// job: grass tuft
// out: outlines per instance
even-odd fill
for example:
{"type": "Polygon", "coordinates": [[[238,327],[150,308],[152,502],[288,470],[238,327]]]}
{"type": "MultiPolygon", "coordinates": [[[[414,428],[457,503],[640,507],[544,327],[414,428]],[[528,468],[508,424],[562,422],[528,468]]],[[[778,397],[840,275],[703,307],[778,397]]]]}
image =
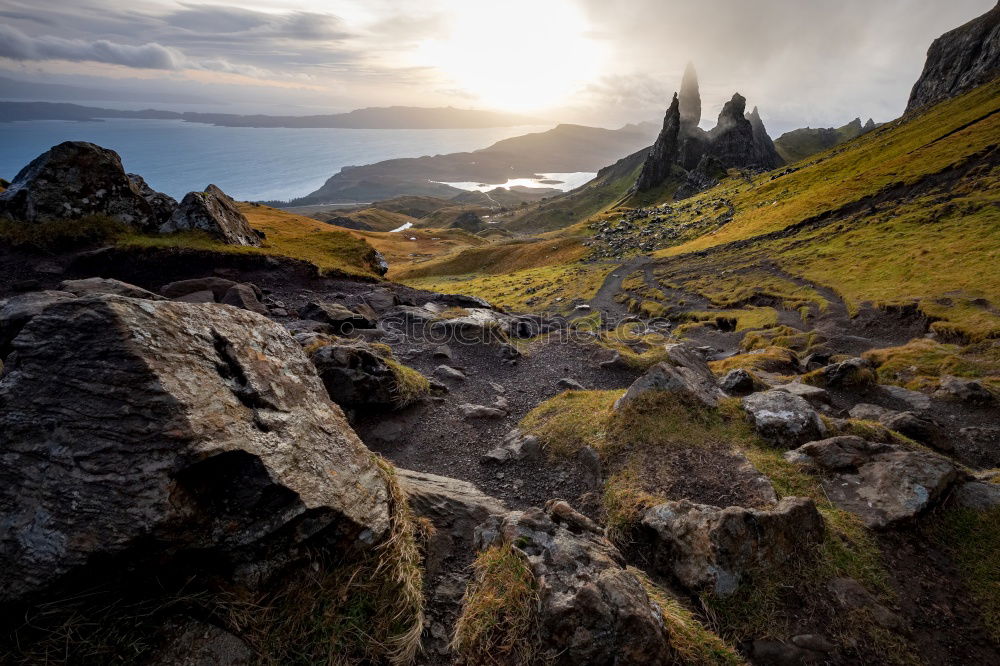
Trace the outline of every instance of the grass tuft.
{"type": "Polygon", "coordinates": [[[481,552],[473,563],[474,579],[466,590],[461,613],[456,623],[452,647],[460,663],[476,666],[483,664],[515,666],[532,664],[537,651],[537,612],[538,596],[537,583],[524,557],[509,544],[494,545],[481,552]]]}

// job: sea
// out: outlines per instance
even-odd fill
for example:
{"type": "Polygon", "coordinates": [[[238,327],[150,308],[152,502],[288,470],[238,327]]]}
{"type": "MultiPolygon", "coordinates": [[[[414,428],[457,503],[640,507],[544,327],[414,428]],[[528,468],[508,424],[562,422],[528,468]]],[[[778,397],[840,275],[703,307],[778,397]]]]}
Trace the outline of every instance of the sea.
{"type": "Polygon", "coordinates": [[[188,191],[201,191],[213,183],[238,200],[287,200],[311,193],[344,166],[368,164],[389,159],[479,150],[503,139],[551,129],[551,125],[464,129],[403,130],[389,129],[324,129],[224,127],[170,120],[108,119],[100,121],[24,121],[0,124],[0,177],[12,180],[19,170],[50,147],[67,140],[88,141],[118,151],[126,171],[139,174],[155,189],[180,200],[188,191]]]}

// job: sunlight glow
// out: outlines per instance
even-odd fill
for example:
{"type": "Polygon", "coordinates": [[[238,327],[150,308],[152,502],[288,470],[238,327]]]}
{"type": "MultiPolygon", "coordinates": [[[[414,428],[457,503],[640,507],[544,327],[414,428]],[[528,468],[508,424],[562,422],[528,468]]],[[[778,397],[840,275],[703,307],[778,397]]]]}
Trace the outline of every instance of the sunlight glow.
{"type": "Polygon", "coordinates": [[[445,38],[424,41],[415,53],[415,65],[433,68],[441,73],[446,83],[473,97],[478,105],[512,111],[529,111],[547,108],[566,101],[585,84],[595,79],[604,60],[604,48],[588,35],[590,27],[579,9],[566,0],[509,0],[503,3],[490,3],[466,0],[454,3],[450,28],[445,38]]]}

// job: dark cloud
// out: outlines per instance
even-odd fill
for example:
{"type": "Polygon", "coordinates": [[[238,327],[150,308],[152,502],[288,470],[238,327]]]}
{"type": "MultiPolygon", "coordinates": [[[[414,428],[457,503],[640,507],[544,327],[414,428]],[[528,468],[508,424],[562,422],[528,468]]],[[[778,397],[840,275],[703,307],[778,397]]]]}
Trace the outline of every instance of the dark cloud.
{"type": "Polygon", "coordinates": [[[61,60],[99,62],[129,67],[166,70],[179,69],[183,64],[183,56],[173,50],[156,43],[148,43],[134,46],[103,40],[90,41],[79,39],[68,39],[50,35],[30,36],[10,26],[0,24],[0,57],[23,61],[61,60]]]}

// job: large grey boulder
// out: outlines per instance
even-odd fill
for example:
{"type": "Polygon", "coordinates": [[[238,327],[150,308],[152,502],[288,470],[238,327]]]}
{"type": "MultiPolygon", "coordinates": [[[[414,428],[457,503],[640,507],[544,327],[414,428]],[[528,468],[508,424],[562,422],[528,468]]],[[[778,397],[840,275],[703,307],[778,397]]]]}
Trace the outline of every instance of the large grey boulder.
{"type": "Polygon", "coordinates": [[[0,557],[0,602],[29,597],[71,574],[83,577],[89,564],[112,562],[211,562],[217,572],[226,564],[235,572],[245,565],[258,572],[269,557],[333,534],[340,549],[364,548],[382,541],[390,526],[387,484],[371,455],[327,396],[312,366],[289,334],[279,325],[251,312],[217,306],[99,296],[54,303],[32,318],[16,337],[0,386],[0,557]]]}
{"type": "Polygon", "coordinates": [[[599,666],[662,665],[676,663],[658,610],[650,600],[641,581],[627,569],[622,555],[607,539],[598,526],[560,500],[550,500],[544,509],[535,508],[492,517],[477,530],[477,544],[481,549],[507,543],[526,560],[537,583],[539,626],[538,644],[540,649],[537,662],[561,666],[591,665],[599,666]]]}
{"type": "Polygon", "coordinates": [[[922,73],[912,88],[906,111],[910,112],[958,95],[991,80],[1000,73],[1000,5],[996,5],[992,9],[975,19],[938,37],[930,46],[922,73]]]}
{"type": "Polygon", "coordinates": [[[88,142],[68,141],[53,147],[35,159],[20,171],[6,190],[0,194],[0,217],[30,223],[54,220],[77,219],[93,215],[107,216],[133,228],[147,231],[157,229],[157,213],[126,174],[117,153],[88,142]]]}
{"type": "Polygon", "coordinates": [[[664,391],[679,394],[710,407],[716,407],[720,398],[725,397],[703,357],[684,344],[667,344],[666,349],[666,360],[653,366],[645,373],[635,380],[623,396],[616,401],[615,408],[619,409],[647,391],[664,391]]]}
{"type": "Polygon", "coordinates": [[[935,504],[962,475],[955,465],[944,457],[921,450],[911,450],[890,444],[868,441],[855,436],[839,436],[806,444],[784,455],[787,459],[821,475],[824,489],[828,498],[839,507],[859,515],[866,525],[873,528],[881,528],[913,518],[935,504]]]}
{"type": "Polygon", "coordinates": [[[233,200],[215,185],[210,185],[202,192],[190,192],[184,198],[168,220],[160,226],[160,233],[167,233],[192,230],[205,232],[227,244],[253,246],[261,246],[261,236],[251,228],[248,220],[238,208],[233,200]]]}
{"type": "Polygon", "coordinates": [[[804,398],[781,390],[770,390],[762,392],[754,393],[742,399],[742,406],[760,436],[779,446],[791,448],[812,440],[818,439],[826,434],[826,429],[817,412],[804,398]]]}
{"type": "Polygon", "coordinates": [[[664,573],[674,576],[691,591],[706,590],[723,597],[733,594],[747,573],[778,566],[819,543],[824,535],[824,522],[811,499],[786,496],[775,507],[766,510],[738,507],[722,508],[683,500],[663,503],[647,510],[642,519],[642,525],[648,530],[653,545],[655,566],[664,573]]]}
{"type": "Polygon", "coordinates": [[[16,295],[6,299],[0,300],[0,359],[5,358],[12,350],[12,344],[13,340],[30,319],[41,312],[47,307],[54,303],[72,300],[76,297],[70,292],[47,290],[16,295]]]}

